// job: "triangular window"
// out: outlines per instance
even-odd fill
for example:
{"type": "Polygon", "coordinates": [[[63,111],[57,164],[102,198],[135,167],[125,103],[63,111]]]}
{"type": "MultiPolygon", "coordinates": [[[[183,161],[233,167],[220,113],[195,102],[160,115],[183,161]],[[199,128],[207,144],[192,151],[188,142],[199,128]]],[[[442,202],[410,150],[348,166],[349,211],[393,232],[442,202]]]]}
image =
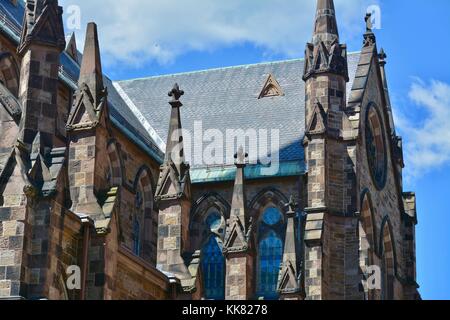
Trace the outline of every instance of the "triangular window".
{"type": "Polygon", "coordinates": [[[284,94],[279,83],[278,82],[272,74],[269,74],[269,75],[258,98],[259,99],[261,99],[267,97],[284,96],[284,94]]]}

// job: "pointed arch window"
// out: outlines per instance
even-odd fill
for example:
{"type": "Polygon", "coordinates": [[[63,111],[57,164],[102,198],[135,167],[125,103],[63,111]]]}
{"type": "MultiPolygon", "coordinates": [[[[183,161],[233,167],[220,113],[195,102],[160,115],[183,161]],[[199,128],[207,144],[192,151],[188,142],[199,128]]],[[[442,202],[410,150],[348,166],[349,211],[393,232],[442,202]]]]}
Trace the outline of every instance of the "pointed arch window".
{"type": "Polygon", "coordinates": [[[385,225],[383,235],[384,237],[382,245],[381,268],[381,300],[394,300],[394,279],[395,275],[394,268],[394,260],[393,243],[390,235],[390,231],[387,224],[385,225]]]}
{"type": "Polygon", "coordinates": [[[205,297],[206,299],[215,300],[225,300],[225,260],[222,251],[222,244],[220,240],[217,236],[211,235],[203,247],[202,252],[203,257],[202,258],[201,266],[203,274],[205,297]]]}
{"type": "Polygon", "coordinates": [[[278,278],[283,255],[283,242],[285,238],[286,224],[283,216],[280,210],[274,207],[268,207],[263,213],[258,226],[258,252],[257,275],[257,297],[266,299],[267,300],[274,300],[279,298],[277,290],[278,278]]]}

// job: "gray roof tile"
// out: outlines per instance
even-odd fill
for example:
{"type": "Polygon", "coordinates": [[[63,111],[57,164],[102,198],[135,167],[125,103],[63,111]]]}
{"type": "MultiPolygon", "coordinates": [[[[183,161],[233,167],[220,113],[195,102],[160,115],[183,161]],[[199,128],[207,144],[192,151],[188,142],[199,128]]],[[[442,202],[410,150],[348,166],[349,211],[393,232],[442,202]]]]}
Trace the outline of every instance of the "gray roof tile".
{"type": "MultiPolygon", "coordinates": [[[[305,128],[304,117],[305,99],[305,87],[302,78],[304,63],[304,59],[299,59],[217,69],[123,81],[117,82],[120,86],[164,141],[167,137],[170,114],[167,93],[176,81],[186,93],[181,99],[184,105],[181,111],[183,127],[193,133],[194,121],[202,121],[203,130],[212,129],[218,129],[225,135],[227,129],[265,129],[269,130],[277,128],[280,132],[280,161],[290,161],[297,160],[303,162],[304,155],[302,144],[305,128]],[[283,90],[284,96],[262,98],[258,97],[269,74],[275,77],[283,90]]],[[[350,79],[353,79],[359,59],[359,53],[349,54],[349,67],[350,79]]],[[[223,165],[232,165],[232,158],[224,159],[223,165]]],[[[205,165],[190,161],[194,168],[205,165]]],[[[247,150],[251,154],[257,154],[258,150],[247,150]]],[[[352,83],[348,83],[348,91],[352,88],[352,83]]],[[[209,143],[204,143],[205,148],[209,143]]]]}

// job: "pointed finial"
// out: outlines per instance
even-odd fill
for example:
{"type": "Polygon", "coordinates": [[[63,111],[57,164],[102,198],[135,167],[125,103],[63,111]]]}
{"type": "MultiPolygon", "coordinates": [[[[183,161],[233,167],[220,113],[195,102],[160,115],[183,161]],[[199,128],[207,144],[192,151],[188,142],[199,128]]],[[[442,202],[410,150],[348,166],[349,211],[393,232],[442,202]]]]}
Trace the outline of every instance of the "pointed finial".
{"type": "Polygon", "coordinates": [[[246,160],[248,157],[249,156],[248,153],[244,153],[244,149],[241,145],[234,157],[236,159],[235,163],[237,167],[242,167],[246,165],[246,160]]]}
{"type": "Polygon", "coordinates": [[[298,207],[298,203],[295,200],[294,196],[292,194],[289,201],[285,206],[288,210],[287,214],[291,214],[291,215],[295,214],[298,207]]]}
{"type": "Polygon", "coordinates": [[[372,15],[371,13],[367,13],[365,18],[366,26],[366,32],[372,32],[373,25],[372,22],[372,15]]]}
{"type": "Polygon", "coordinates": [[[179,102],[180,97],[184,95],[184,91],[182,90],[180,90],[179,85],[176,83],[175,82],[173,89],[168,93],[169,97],[172,97],[172,102],[179,102]]]}
{"type": "Polygon", "coordinates": [[[317,44],[323,42],[330,45],[334,42],[339,42],[339,36],[337,23],[334,3],[333,0],[318,0],[317,2],[315,24],[314,29],[313,40],[313,44],[317,44]]]}
{"type": "Polygon", "coordinates": [[[366,27],[366,32],[364,35],[364,39],[363,46],[366,47],[367,47],[375,45],[376,41],[376,39],[375,35],[372,30],[373,25],[372,22],[372,18],[371,20],[372,15],[371,13],[367,13],[365,17],[366,27]]]}
{"type": "Polygon", "coordinates": [[[379,51],[378,57],[380,61],[380,63],[384,63],[385,65],[387,56],[383,48],[381,48],[380,53],[379,51]]]}
{"type": "Polygon", "coordinates": [[[90,22],[87,26],[84,51],[80,69],[80,74],[78,82],[80,88],[84,83],[88,86],[92,93],[96,98],[96,108],[98,104],[100,96],[104,93],[103,75],[102,70],[101,58],[97,27],[96,23],[90,22]]]}

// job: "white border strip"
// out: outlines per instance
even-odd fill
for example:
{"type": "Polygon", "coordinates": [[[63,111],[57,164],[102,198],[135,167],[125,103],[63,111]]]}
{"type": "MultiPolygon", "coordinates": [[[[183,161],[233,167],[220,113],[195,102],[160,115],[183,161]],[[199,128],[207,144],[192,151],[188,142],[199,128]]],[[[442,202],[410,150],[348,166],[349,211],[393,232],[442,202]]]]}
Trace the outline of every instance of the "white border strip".
{"type": "Polygon", "coordinates": [[[166,149],[166,144],[161,137],[157,134],[156,130],[152,127],[145,117],[125,92],[122,88],[119,83],[112,81],[113,85],[121,97],[138,119],[147,131],[158,147],[164,154],[166,149]]]}

